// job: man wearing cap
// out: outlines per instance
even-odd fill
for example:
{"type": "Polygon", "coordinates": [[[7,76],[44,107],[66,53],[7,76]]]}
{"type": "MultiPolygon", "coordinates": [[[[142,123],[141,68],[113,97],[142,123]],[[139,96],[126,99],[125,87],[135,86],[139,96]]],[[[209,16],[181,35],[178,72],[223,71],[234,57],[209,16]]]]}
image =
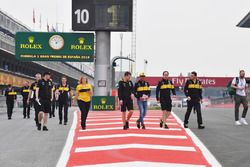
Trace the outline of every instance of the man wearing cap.
{"type": "Polygon", "coordinates": [[[168,127],[166,123],[166,119],[171,115],[172,106],[171,91],[173,95],[176,96],[176,92],[173,83],[167,78],[169,77],[169,73],[168,71],[164,71],[163,73],[163,77],[161,81],[159,81],[159,82],[156,89],[156,97],[157,101],[161,103],[162,115],[162,117],[160,121],[160,127],[162,128],[168,129],[168,127]]]}
{"type": "Polygon", "coordinates": [[[137,99],[138,106],[140,111],[140,115],[139,118],[136,123],[139,130],[141,126],[143,130],[144,128],[145,130],[144,117],[146,116],[147,110],[147,102],[150,96],[151,92],[149,83],[145,81],[145,75],[146,74],[142,73],[139,75],[139,79],[135,84],[135,88],[134,86],[135,92],[135,96],[137,99]]]}
{"type": "Polygon", "coordinates": [[[7,108],[7,114],[9,121],[12,117],[13,110],[14,106],[14,103],[17,97],[17,93],[13,87],[11,87],[13,86],[9,84],[7,89],[5,91],[6,100],[7,108]]]}
{"type": "Polygon", "coordinates": [[[53,89],[53,84],[51,80],[50,81],[50,76],[51,76],[49,72],[45,72],[43,76],[43,79],[38,81],[37,87],[36,90],[36,100],[39,106],[39,110],[38,119],[39,123],[38,124],[38,130],[41,130],[41,124],[43,118],[43,131],[48,131],[47,125],[48,115],[51,111],[51,102],[53,99],[53,92],[52,87],[53,89]]]}

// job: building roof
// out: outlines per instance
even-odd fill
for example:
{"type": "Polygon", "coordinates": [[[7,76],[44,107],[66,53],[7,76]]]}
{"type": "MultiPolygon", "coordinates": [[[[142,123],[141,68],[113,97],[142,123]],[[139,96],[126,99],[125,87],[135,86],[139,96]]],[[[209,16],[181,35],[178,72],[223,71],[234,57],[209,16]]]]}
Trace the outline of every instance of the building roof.
{"type": "Polygon", "coordinates": [[[250,28],[250,12],[236,25],[239,27],[246,28],[250,28]]]}

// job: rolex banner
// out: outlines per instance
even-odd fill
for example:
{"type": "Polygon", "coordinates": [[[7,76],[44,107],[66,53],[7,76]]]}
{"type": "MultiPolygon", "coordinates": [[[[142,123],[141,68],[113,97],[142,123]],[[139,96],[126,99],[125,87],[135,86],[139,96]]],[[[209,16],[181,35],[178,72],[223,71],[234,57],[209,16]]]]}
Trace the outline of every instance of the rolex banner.
{"type": "Polygon", "coordinates": [[[93,96],[92,99],[92,110],[95,111],[108,111],[115,110],[115,96],[93,96]]]}
{"type": "Polygon", "coordinates": [[[52,33],[42,32],[18,32],[16,35],[16,58],[20,60],[27,61],[65,61],[88,62],[93,62],[94,54],[94,33],[60,33],[56,32],[52,33]]]}

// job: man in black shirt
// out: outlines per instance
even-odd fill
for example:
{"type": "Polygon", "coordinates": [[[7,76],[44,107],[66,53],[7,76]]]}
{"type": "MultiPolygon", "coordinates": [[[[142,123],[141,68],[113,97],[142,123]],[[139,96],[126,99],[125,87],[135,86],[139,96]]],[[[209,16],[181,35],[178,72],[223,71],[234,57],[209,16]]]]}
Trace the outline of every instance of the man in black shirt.
{"type": "Polygon", "coordinates": [[[58,87],[56,91],[56,93],[59,93],[58,101],[59,103],[59,124],[62,124],[63,116],[64,114],[64,125],[67,125],[68,119],[68,114],[69,98],[70,98],[72,94],[71,93],[71,89],[69,85],[67,83],[67,79],[66,77],[62,77],[61,79],[61,83],[58,87]],[[64,108],[64,112],[62,115],[62,111],[64,108]]]}
{"type": "Polygon", "coordinates": [[[26,119],[26,115],[29,120],[30,116],[30,106],[28,102],[28,98],[30,90],[29,86],[29,82],[27,80],[26,82],[25,80],[24,85],[21,89],[21,94],[23,98],[23,118],[26,119]]]}
{"type": "Polygon", "coordinates": [[[176,93],[175,88],[172,82],[168,79],[169,75],[169,73],[168,71],[164,71],[163,73],[163,77],[161,81],[159,81],[159,82],[156,89],[156,97],[157,101],[161,103],[162,115],[162,117],[160,121],[160,127],[162,127],[166,129],[168,129],[168,127],[166,123],[166,119],[171,115],[172,106],[171,91],[173,95],[176,96],[176,93]]]}
{"type": "Polygon", "coordinates": [[[129,72],[125,72],[123,79],[120,82],[119,80],[118,95],[120,102],[122,115],[123,125],[123,129],[126,130],[129,128],[129,121],[133,114],[133,93],[133,84],[131,80],[131,73],[129,72]],[[126,110],[130,111],[129,112],[126,119],[126,110]]]}
{"type": "Polygon", "coordinates": [[[41,81],[41,74],[39,73],[38,72],[35,76],[36,81],[31,84],[30,89],[30,90],[27,102],[29,103],[27,104],[29,104],[33,103],[35,111],[35,119],[34,119],[36,123],[36,126],[38,126],[38,122],[39,124],[38,120],[39,106],[36,100],[36,91],[37,85],[39,81],[40,79],[41,81]]]}
{"type": "Polygon", "coordinates": [[[7,114],[9,121],[12,117],[13,110],[14,106],[14,103],[17,97],[17,93],[13,87],[11,86],[13,85],[8,85],[8,87],[5,91],[6,100],[7,108],[7,114]]]}
{"type": "Polygon", "coordinates": [[[48,115],[51,111],[51,102],[53,99],[53,92],[52,87],[53,89],[53,84],[50,79],[50,74],[49,72],[45,72],[43,76],[43,79],[39,81],[38,82],[36,90],[36,101],[38,102],[39,106],[39,112],[38,119],[39,123],[38,126],[38,130],[41,130],[41,122],[43,118],[43,131],[48,131],[47,125],[48,115]]]}
{"type": "Polygon", "coordinates": [[[137,127],[139,130],[142,125],[142,129],[145,129],[144,118],[146,116],[148,104],[148,100],[150,96],[151,92],[149,83],[145,81],[145,75],[146,74],[142,73],[139,75],[139,79],[138,82],[135,83],[134,92],[135,90],[135,96],[137,99],[138,106],[140,111],[140,115],[139,118],[136,123],[137,123],[137,127]]]}
{"type": "Polygon", "coordinates": [[[194,108],[197,114],[198,126],[199,129],[204,129],[205,127],[203,124],[201,111],[202,95],[202,87],[201,80],[200,82],[197,78],[197,74],[196,72],[192,72],[189,80],[188,79],[184,88],[184,92],[187,98],[187,105],[188,103],[187,111],[185,115],[184,126],[186,128],[188,128],[188,122],[192,108],[194,108]]]}

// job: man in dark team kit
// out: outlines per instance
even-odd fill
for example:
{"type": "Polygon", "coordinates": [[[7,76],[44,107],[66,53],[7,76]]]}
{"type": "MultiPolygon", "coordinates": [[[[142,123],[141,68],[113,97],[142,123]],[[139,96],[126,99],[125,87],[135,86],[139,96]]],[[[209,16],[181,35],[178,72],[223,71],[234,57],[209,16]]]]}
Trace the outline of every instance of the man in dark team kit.
{"type": "Polygon", "coordinates": [[[27,80],[26,82],[25,80],[24,85],[21,89],[21,94],[23,98],[23,117],[25,120],[26,116],[29,120],[30,116],[30,106],[28,102],[28,98],[30,90],[29,86],[29,82],[27,80]]]}
{"type": "Polygon", "coordinates": [[[131,73],[129,72],[125,72],[123,79],[120,82],[119,80],[118,95],[120,102],[122,115],[123,125],[123,129],[125,130],[129,129],[129,121],[133,114],[133,98],[132,100],[133,92],[133,84],[131,80],[131,73]],[[126,110],[130,111],[129,112],[126,118],[126,110]]]}
{"type": "Polygon", "coordinates": [[[12,117],[13,110],[14,106],[14,103],[17,97],[17,93],[13,87],[11,86],[13,85],[8,85],[8,87],[5,91],[6,100],[7,108],[7,114],[9,121],[12,117]]]}
{"type": "Polygon", "coordinates": [[[29,103],[27,104],[29,104],[33,103],[35,112],[35,119],[34,119],[36,123],[36,126],[38,126],[38,120],[39,106],[36,100],[36,88],[39,80],[41,80],[41,74],[39,73],[38,72],[35,76],[36,81],[31,84],[30,89],[30,90],[27,102],[29,103]]]}
{"type": "Polygon", "coordinates": [[[200,82],[197,78],[197,74],[196,72],[192,72],[189,80],[188,79],[184,88],[184,92],[187,98],[187,103],[188,105],[186,115],[185,113],[184,126],[186,128],[188,128],[188,121],[192,110],[194,107],[197,114],[198,128],[200,129],[204,129],[205,127],[203,124],[201,111],[202,93],[202,87],[201,80],[200,82]]]}
{"type": "Polygon", "coordinates": [[[43,119],[43,131],[48,131],[47,124],[48,119],[48,115],[51,111],[51,102],[53,99],[53,92],[52,87],[53,89],[53,84],[50,79],[50,75],[51,76],[49,72],[45,72],[43,76],[43,79],[39,80],[37,85],[36,92],[36,100],[39,106],[39,110],[38,119],[39,123],[38,124],[38,130],[41,130],[42,122],[43,119]]]}
{"type": "Polygon", "coordinates": [[[160,121],[160,127],[162,128],[168,129],[168,127],[166,123],[167,118],[171,115],[172,107],[171,91],[174,96],[176,95],[176,92],[173,83],[168,79],[169,75],[169,73],[168,71],[164,71],[163,73],[163,77],[161,81],[159,81],[159,82],[156,89],[156,98],[159,103],[160,101],[162,112],[162,117],[160,121]]]}
{"type": "Polygon", "coordinates": [[[66,77],[62,77],[61,79],[61,83],[57,89],[56,91],[59,93],[59,99],[58,97],[59,107],[59,124],[62,124],[63,117],[64,115],[64,125],[67,125],[68,119],[68,111],[69,103],[69,99],[72,95],[71,94],[71,89],[69,85],[67,83],[67,79],[66,77]],[[61,111],[64,109],[64,112],[61,111]]]}

